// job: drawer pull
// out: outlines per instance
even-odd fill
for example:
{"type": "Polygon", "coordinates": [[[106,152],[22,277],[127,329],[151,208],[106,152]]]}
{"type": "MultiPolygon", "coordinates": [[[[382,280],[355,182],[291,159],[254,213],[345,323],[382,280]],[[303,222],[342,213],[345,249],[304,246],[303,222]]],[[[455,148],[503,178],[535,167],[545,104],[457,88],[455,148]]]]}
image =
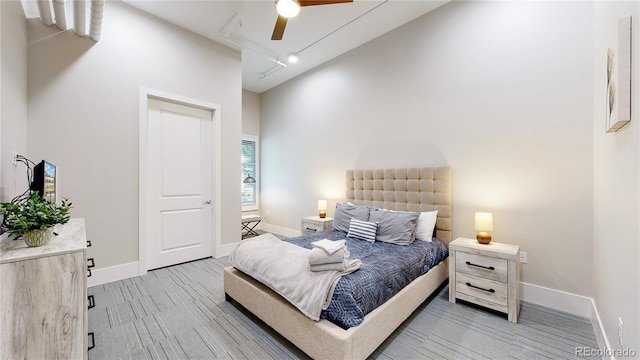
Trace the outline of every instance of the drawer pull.
{"type": "Polygon", "coordinates": [[[318,231],[314,228],[312,228],[306,227],[306,230],[309,231],[315,231],[313,232],[318,231]]]}
{"type": "Polygon", "coordinates": [[[95,339],[94,332],[89,332],[88,335],[89,339],[90,337],[90,341],[91,345],[88,347],[88,351],[94,348],[95,348],[95,339]]]}
{"type": "Polygon", "coordinates": [[[470,261],[466,261],[467,266],[468,265],[477,267],[489,270],[494,270],[496,269],[492,266],[484,266],[472,263],[470,261]]]}
{"type": "Polygon", "coordinates": [[[466,285],[470,287],[474,288],[491,293],[495,293],[495,290],[493,289],[487,289],[470,284],[472,283],[467,282],[466,285]]]}
{"type": "Polygon", "coordinates": [[[92,275],[91,269],[95,267],[95,263],[93,258],[88,258],[87,261],[87,269],[88,273],[87,277],[91,277],[92,275]]]}
{"type": "Polygon", "coordinates": [[[95,307],[95,302],[94,295],[88,295],[88,309],[91,309],[95,307]]]}

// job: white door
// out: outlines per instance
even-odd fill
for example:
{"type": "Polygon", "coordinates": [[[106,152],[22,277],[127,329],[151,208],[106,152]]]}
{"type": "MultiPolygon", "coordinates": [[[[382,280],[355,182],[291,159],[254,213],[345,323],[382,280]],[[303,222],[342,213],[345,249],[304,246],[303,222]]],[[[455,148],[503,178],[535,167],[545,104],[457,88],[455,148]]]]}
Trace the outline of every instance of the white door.
{"type": "Polygon", "coordinates": [[[148,240],[147,247],[147,268],[152,269],[212,256],[213,252],[213,217],[212,208],[213,160],[213,111],[152,99],[148,100],[148,140],[149,148],[148,165],[149,177],[147,227],[148,240]]]}

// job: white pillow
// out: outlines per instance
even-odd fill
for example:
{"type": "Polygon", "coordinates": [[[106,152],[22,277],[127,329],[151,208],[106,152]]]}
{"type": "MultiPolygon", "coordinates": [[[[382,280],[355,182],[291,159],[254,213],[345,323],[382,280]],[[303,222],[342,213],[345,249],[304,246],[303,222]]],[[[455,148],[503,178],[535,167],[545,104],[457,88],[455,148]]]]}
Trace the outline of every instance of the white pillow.
{"type": "Polygon", "coordinates": [[[415,238],[422,241],[431,242],[437,218],[438,211],[436,209],[435,211],[425,212],[421,212],[418,221],[416,228],[416,233],[415,238]]]}
{"type": "Polygon", "coordinates": [[[363,221],[353,218],[351,218],[347,236],[349,237],[361,239],[370,242],[374,242],[376,238],[377,227],[378,223],[372,222],[363,221]]]}

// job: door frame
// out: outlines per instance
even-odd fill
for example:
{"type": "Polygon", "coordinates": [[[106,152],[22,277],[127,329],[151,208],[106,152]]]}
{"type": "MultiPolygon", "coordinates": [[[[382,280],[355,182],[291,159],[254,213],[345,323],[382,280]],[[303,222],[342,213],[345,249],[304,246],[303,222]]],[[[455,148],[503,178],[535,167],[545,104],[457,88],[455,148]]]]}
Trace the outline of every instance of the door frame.
{"type": "Polygon", "coordinates": [[[138,271],[139,275],[147,274],[147,250],[148,232],[146,227],[149,210],[148,202],[150,198],[148,183],[150,175],[148,169],[149,164],[148,111],[148,99],[153,99],[170,102],[212,111],[212,123],[213,154],[212,159],[214,163],[212,167],[212,215],[213,219],[212,244],[212,256],[216,257],[216,252],[220,245],[221,233],[221,213],[218,209],[221,196],[221,154],[222,150],[221,123],[221,105],[210,102],[152,89],[141,87],[139,94],[139,143],[138,166],[138,240],[139,244],[138,263],[138,271]]]}

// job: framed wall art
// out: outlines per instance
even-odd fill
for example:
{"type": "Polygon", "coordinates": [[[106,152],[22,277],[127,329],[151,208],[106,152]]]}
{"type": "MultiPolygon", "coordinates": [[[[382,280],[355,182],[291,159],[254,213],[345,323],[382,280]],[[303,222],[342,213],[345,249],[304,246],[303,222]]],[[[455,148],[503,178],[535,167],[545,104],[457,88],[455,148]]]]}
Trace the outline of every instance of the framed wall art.
{"type": "Polygon", "coordinates": [[[606,101],[606,132],[616,132],[631,120],[631,16],[619,18],[614,38],[607,49],[607,59],[606,66],[607,78],[606,101]]]}

